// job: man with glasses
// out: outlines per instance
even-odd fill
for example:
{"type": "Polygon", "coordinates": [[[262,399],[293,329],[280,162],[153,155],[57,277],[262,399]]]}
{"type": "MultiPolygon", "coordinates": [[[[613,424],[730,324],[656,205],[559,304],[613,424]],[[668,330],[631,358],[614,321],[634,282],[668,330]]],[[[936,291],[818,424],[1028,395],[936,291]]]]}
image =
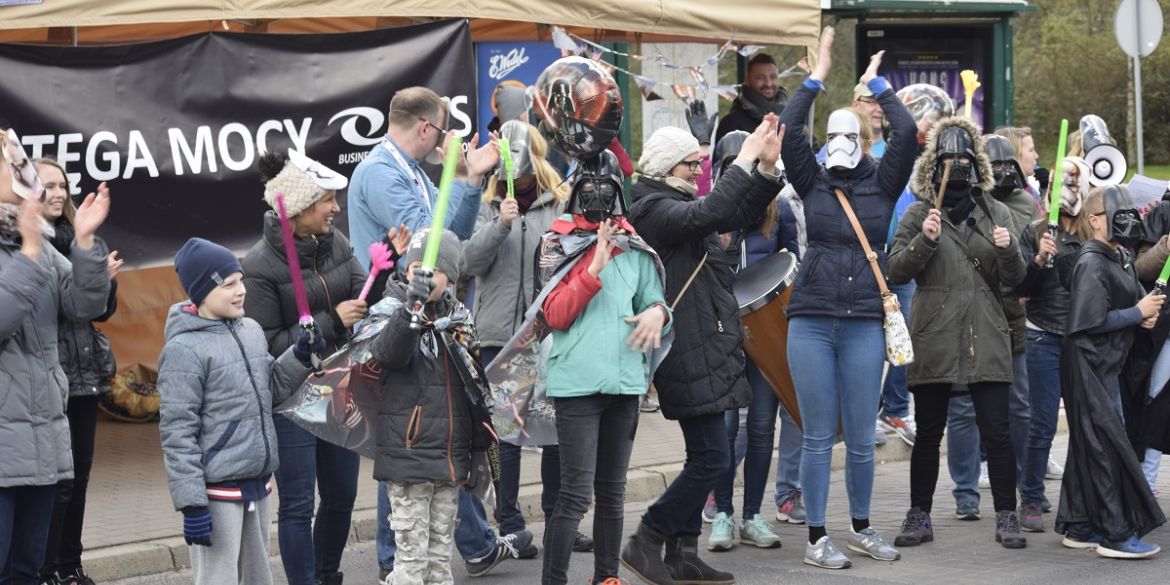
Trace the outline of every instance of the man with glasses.
{"type": "MultiPolygon", "coordinates": [[[[437,195],[437,188],[419,166],[420,161],[439,162],[439,147],[447,137],[448,110],[446,102],[432,90],[420,86],[399,90],[390,102],[388,134],[356,168],[351,179],[347,205],[351,239],[355,255],[364,266],[369,266],[369,245],[386,237],[389,230],[403,226],[414,233],[431,226],[437,195]]],[[[532,535],[527,530],[501,538],[488,526],[482,502],[465,490],[460,490],[458,518],[454,541],[471,576],[482,576],[531,543],[532,535]]],[[[498,145],[491,141],[478,148],[478,134],[471,138],[465,158],[466,176],[453,185],[447,213],[447,227],[465,241],[472,234],[479,212],[482,176],[493,169],[499,159],[498,145]]],[[[378,516],[377,547],[381,580],[389,582],[397,550],[389,523],[390,509],[386,485],[380,482],[378,493],[378,516]]]]}

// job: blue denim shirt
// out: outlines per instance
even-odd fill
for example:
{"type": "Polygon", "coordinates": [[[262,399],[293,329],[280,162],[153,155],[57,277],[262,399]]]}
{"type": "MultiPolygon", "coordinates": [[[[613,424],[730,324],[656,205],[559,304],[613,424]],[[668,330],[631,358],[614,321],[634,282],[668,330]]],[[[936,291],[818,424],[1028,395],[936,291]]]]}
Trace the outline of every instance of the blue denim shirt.
{"type": "MultiPolygon", "coordinates": [[[[356,257],[363,267],[368,267],[370,260],[368,250],[371,243],[383,240],[390,228],[405,224],[413,233],[430,227],[433,215],[420,198],[414,184],[414,178],[401,167],[382,142],[373,147],[367,156],[357,167],[351,177],[347,201],[350,237],[356,257]]],[[[461,180],[453,184],[447,214],[447,228],[451,230],[462,240],[469,238],[474,230],[481,199],[481,190],[461,180]]],[[[418,162],[400,150],[401,155],[413,172],[422,177],[423,185],[432,207],[437,199],[437,188],[419,167],[418,162]]]]}

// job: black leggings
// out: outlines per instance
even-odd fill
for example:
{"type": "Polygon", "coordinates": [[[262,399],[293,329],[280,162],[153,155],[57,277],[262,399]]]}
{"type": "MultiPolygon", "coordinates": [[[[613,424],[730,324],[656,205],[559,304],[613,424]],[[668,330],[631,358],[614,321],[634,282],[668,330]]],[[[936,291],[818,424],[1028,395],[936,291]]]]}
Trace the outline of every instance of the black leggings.
{"type": "Polygon", "coordinates": [[[47,548],[41,574],[45,579],[56,571],[66,573],[81,567],[81,558],[83,547],[81,542],[88,486],[96,439],[96,427],[98,416],[98,395],[69,398],[66,414],[69,422],[74,463],[74,480],[61,480],[57,486],[47,548]]]}
{"type": "MultiPolygon", "coordinates": [[[[969,384],[982,446],[987,454],[988,472],[991,483],[995,511],[1010,511],[1016,509],[1016,494],[1017,470],[1009,432],[1009,383],[987,383],[969,384]]],[[[940,445],[947,421],[952,388],[951,384],[926,384],[909,387],[914,396],[915,418],[917,425],[917,434],[911,457],[911,505],[930,513],[939,471],[940,445]]]]}

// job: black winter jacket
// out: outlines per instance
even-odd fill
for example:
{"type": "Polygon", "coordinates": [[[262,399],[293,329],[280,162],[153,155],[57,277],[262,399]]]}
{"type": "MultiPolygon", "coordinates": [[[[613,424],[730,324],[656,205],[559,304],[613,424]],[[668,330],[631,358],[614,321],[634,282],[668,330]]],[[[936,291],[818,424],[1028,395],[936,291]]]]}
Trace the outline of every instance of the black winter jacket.
{"type": "MultiPolygon", "coordinates": [[[[68,380],[70,397],[95,396],[111,391],[110,380],[117,370],[116,361],[108,339],[93,323],[107,321],[117,310],[116,294],[117,290],[117,281],[111,279],[106,311],[92,321],[68,319],[61,315],[58,320],[58,345],[59,359],[68,380]]],[[[74,235],[74,229],[63,216],[54,223],[55,235],[50,241],[54,247],[66,257],[70,254],[70,248],[74,235]]],[[[108,247],[102,239],[95,236],[95,245],[107,254],[108,247]]]]}
{"type": "MultiPolygon", "coordinates": [[[[442,340],[430,330],[419,331],[410,329],[411,318],[403,285],[394,278],[387,283],[386,296],[404,303],[389,318],[372,349],[373,356],[382,367],[374,476],[376,480],[406,483],[445,481],[462,483],[469,479],[474,432],[471,404],[458,369],[442,340]]],[[[446,296],[439,301],[426,304],[427,315],[448,315],[453,302],[446,296]]]]}
{"type": "Polygon", "coordinates": [[[1046,332],[1064,336],[1071,302],[1070,292],[1067,286],[1071,279],[1071,272],[1081,251],[1083,244],[1078,237],[1061,229],[1058,233],[1057,244],[1057,254],[1053,268],[1047,269],[1036,264],[1034,260],[1038,250],[1037,233],[1041,230],[1047,231],[1046,220],[1042,219],[1032,224],[1022,235],[1020,248],[1022,256],[1027,264],[1025,280],[1016,289],[1017,295],[1028,299],[1026,309],[1028,321],[1046,332]]]}
{"type": "MultiPolygon", "coordinates": [[[[249,250],[242,263],[247,291],[245,306],[246,315],[260,324],[268,341],[270,353],[275,356],[294,344],[299,331],[299,318],[278,218],[274,211],[265,213],[263,237],[249,250]]],[[[348,240],[336,229],[329,235],[295,239],[310,310],[326,341],[328,354],[336,350],[348,340],[350,333],[334,309],[339,303],[357,298],[364,284],[367,274],[357,261],[348,240]]]]}
{"type": "Polygon", "coordinates": [[[732,267],[738,265],[738,254],[729,255],[721,247],[718,234],[754,227],[779,188],[777,183],[754,172],[750,175],[737,166],[731,166],[709,194],[700,199],[644,176],[634,185],[629,219],[637,231],[660,255],[666,271],[666,299],[672,303],[707,252],[708,260],[673,312],[675,337],[671,350],[655,374],[654,380],[664,416],[673,419],[718,413],[748,405],[751,396],[744,372],[743,335],[736,301],[732,291],[732,267]]]}
{"type": "Polygon", "coordinates": [[[803,85],[788,104],[780,119],[787,127],[781,154],[789,181],[803,201],[808,244],[788,307],[788,317],[815,315],[848,318],[882,318],[883,312],[878,285],[856,235],[836,196],[834,188],[841,188],[848,198],[873,250],[877,253],[884,275],[886,259],[885,248],[894,207],[912,172],[917,150],[915,122],[891,89],[876,96],[892,128],[885,153],[879,164],[865,156],[857,167],[846,172],[828,171],[818,164],[803,128],[816,93],[803,85]]]}

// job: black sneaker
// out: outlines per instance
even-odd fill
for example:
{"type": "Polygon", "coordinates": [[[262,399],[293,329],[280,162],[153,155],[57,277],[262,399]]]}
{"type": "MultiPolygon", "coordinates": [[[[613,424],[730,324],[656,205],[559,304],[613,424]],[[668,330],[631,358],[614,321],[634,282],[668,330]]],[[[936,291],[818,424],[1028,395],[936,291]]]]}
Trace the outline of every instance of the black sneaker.
{"type": "Polygon", "coordinates": [[[392,569],[383,568],[379,567],[379,574],[378,583],[383,584],[387,583],[388,578],[392,572],[392,569]]]}
{"type": "Polygon", "coordinates": [[[900,533],[895,540],[895,546],[902,547],[918,546],[923,543],[933,541],[933,529],[929,513],[924,511],[917,507],[913,507],[907,513],[900,533]]]}
{"type": "Polygon", "coordinates": [[[40,585],[61,585],[60,579],[56,573],[53,573],[46,576],[42,576],[40,579],[40,585]]]}
{"type": "Polygon", "coordinates": [[[1014,549],[1025,548],[1027,543],[1026,539],[1021,533],[1019,520],[1017,514],[1014,510],[1008,510],[1004,511],[998,511],[996,515],[996,533],[995,538],[997,542],[1001,543],[1004,548],[1014,549]]]}
{"type": "Polygon", "coordinates": [[[343,585],[344,576],[342,572],[338,572],[331,575],[316,578],[317,585],[343,585]]]}
{"type": "Polygon", "coordinates": [[[519,551],[526,548],[532,544],[533,536],[527,529],[522,531],[497,538],[496,548],[487,555],[479,559],[470,559],[465,562],[466,570],[471,577],[479,577],[487,574],[507,558],[519,558],[519,551]]]}
{"type": "Polygon", "coordinates": [[[66,573],[58,573],[56,584],[64,585],[95,585],[95,583],[85,572],[80,566],[66,573]]]}
{"type": "Polygon", "coordinates": [[[580,532],[577,532],[575,538],[572,549],[574,552],[585,553],[589,553],[594,551],[594,540],[580,532]]]}

